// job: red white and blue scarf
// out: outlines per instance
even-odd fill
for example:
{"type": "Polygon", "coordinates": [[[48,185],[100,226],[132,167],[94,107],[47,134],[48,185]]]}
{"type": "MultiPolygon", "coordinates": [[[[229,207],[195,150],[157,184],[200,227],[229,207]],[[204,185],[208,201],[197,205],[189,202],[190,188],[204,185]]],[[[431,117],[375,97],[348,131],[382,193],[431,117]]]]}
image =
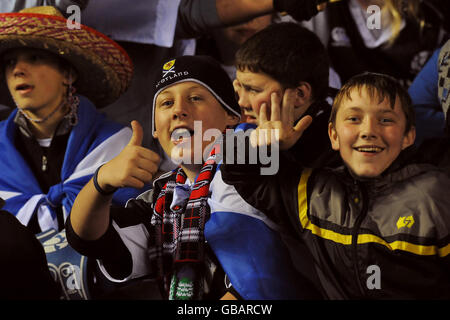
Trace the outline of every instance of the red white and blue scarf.
{"type": "Polygon", "coordinates": [[[159,194],[154,209],[154,214],[151,221],[156,230],[151,247],[155,249],[149,255],[160,277],[164,279],[165,290],[169,292],[169,299],[178,300],[202,299],[204,291],[204,278],[203,265],[205,258],[205,239],[204,232],[205,224],[210,215],[210,209],[208,203],[210,183],[214,176],[217,167],[216,156],[216,149],[212,150],[209,157],[203,165],[199,174],[191,188],[185,185],[187,178],[181,167],[172,173],[172,178],[164,185],[159,194]],[[173,202],[175,196],[180,198],[173,202]],[[179,197],[180,193],[185,195],[179,197]]]}

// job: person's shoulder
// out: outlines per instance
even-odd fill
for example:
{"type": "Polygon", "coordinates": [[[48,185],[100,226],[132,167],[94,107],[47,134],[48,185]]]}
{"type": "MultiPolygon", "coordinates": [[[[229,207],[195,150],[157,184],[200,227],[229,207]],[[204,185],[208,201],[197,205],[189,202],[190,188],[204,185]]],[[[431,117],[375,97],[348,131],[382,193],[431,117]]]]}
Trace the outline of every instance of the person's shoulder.
{"type": "MultiPolygon", "coordinates": [[[[9,112],[7,117],[1,118],[0,123],[0,128],[2,128],[6,127],[9,122],[13,122],[14,117],[16,116],[17,110],[18,109],[15,109],[9,112]]],[[[1,110],[0,112],[1,114],[1,110]]]]}
{"type": "MultiPolygon", "coordinates": [[[[317,168],[305,167],[296,175],[292,174],[292,176],[289,175],[289,168],[285,173],[283,179],[287,185],[291,180],[291,185],[293,183],[297,184],[297,191],[304,187],[311,191],[316,189],[321,190],[330,188],[334,188],[339,185],[351,184],[353,180],[345,171],[344,165],[337,168],[323,167],[317,168]]],[[[290,165],[296,165],[295,163],[291,163],[290,165]]],[[[289,164],[285,163],[287,167],[289,164]]]]}
{"type": "Polygon", "coordinates": [[[100,113],[96,110],[95,110],[98,114],[98,124],[99,122],[98,130],[101,131],[115,131],[117,132],[122,130],[130,133],[130,137],[131,137],[132,129],[127,126],[117,122],[109,118],[104,114],[100,113]]]}
{"type": "MultiPolygon", "coordinates": [[[[443,193],[447,193],[450,188],[450,174],[443,168],[427,163],[411,163],[405,165],[390,178],[393,180],[406,185],[411,192],[415,192],[418,197],[424,197],[436,200],[439,196],[439,199],[443,193]]],[[[448,201],[450,205],[450,197],[448,201]]]]}
{"type": "MultiPolygon", "coordinates": [[[[434,188],[437,188],[442,189],[443,185],[450,186],[450,176],[448,172],[442,168],[432,165],[424,164],[419,165],[423,167],[423,171],[421,175],[421,178],[425,180],[430,181],[430,186],[434,188]]],[[[450,190],[450,189],[446,189],[447,191],[450,190]]]]}
{"type": "Polygon", "coordinates": [[[105,130],[109,130],[113,129],[118,131],[119,130],[128,127],[115,121],[107,117],[105,113],[101,112],[90,99],[80,94],[76,94],[79,100],[78,110],[78,114],[79,118],[84,119],[89,119],[90,124],[92,120],[96,124],[99,131],[105,130]]]}
{"type": "Polygon", "coordinates": [[[402,183],[399,188],[395,188],[396,192],[403,193],[402,199],[408,203],[408,207],[413,208],[416,213],[420,216],[423,221],[429,221],[430,225],[434,225],[439,229],[450,226],[450,198],[447,191],[450,190],[450,174],[442,168],[429,164],[412,164],[404,167],[403,170],[409,170],[415,172],[402,183]]]}

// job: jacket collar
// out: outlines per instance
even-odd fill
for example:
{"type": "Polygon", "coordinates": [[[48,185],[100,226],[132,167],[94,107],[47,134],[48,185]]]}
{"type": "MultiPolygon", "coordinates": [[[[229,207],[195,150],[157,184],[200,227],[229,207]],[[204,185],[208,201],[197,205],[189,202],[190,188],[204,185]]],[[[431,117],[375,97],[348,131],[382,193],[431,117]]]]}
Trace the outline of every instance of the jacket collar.
{"type": "MultiPolygon", "coordinates": [[[[27,119],[23,116],[21,112],[17,112],[15,116],[13,121],[18,127],[20,131],[25,137],[29,138],[33,138],[34,136],[29,126],[27,119]]],[[[69,119],[65,117],[61,121],[58,125],[55,132],[54,136],[59,136],[67,134],[71,129],[72,127],[69,119]]]]}
{"type": "Polygon", "coordinates": [[[414,163],[412,160],[416,150],[414,146],[411,146],[402,151],[395,161],[379,176],[374,178],[362,178],[357,176],[344,165],[332,170],[346,183],[354,185],[356,184],[363,185],[369,190],[379,192],[392,185],[393,183],[402,181],[406,179],[420,174],[435,167],[433,165],[414,163]]]}

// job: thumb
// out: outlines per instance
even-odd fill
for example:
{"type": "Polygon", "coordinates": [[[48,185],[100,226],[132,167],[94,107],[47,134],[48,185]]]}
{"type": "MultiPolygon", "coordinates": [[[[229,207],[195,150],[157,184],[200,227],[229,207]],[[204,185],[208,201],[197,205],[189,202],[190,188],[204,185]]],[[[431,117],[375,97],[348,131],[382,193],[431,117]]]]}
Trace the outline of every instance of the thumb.
{"type": "Polygon", "coordinates": [[[309,126],[312,122],[313,120],[311,116],[307,115],[300,119],[296,125],[295,125],[294,130],[300,137],[303,133],[309,126]]]}
{"type": "Polygon", "coordinates": [[[139,122],[135,120],[134,119],[131,123],[132,131],[132,136],[128,144],[129,145],[137,146],[141,146],[142,145],[143,137],[143,129],[139,122]]]}

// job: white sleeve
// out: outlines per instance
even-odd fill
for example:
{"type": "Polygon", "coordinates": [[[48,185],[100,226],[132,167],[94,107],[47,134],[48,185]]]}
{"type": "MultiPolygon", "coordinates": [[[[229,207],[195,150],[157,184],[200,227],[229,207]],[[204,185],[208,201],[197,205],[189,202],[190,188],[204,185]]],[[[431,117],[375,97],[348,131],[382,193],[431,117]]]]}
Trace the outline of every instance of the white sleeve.
{"type": "Polygon", "coordinates": [[[117,279],[113,277],[108,273],[101,260],[97,260],[97,261],[102,272],[108,280],[118,283],[145,276],[152,272],[148,254],[149,249],[148,245],[149,235],[147,230],[144,224],[140,224],[123,227],[119,227],[119,225],[113,221],[112,224],[130,253],[132,258],[132,270],[130,275],[122,279],[117,279]]]}
{"type": "Polygon", "coordinates": [[[101,1],[91,1],[81,16],[81,23],[93,28],[117,41],[124,41],[157,45],[170,48],[173,44],[180,0],[136,0],[132,1],[116,0],[101,1]]]}

